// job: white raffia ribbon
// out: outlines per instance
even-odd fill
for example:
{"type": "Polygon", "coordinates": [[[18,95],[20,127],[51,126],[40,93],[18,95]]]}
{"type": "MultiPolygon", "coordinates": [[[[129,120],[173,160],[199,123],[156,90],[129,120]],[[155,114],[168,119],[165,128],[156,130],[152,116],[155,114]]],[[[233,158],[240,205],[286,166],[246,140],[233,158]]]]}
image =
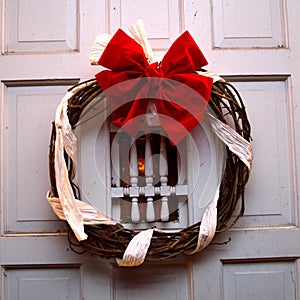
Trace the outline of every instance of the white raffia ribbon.
{"type": "MultiPolygon", "coordinates": [[[[234,130],[228,125],[222,122],[216,118],[210,113],[206,112],[205,117],[208,118],[212,129],[216,136],[227,145],[231,152],[237,155],[242,162],[247,166],[250,172],[253,158],[252,147],[250,143],[241,136],[234,130]]],[[[190,255],[202,250],[210,244],[215,234],[217,225],[217,205],[219,197],[219,192],[220,184],[215,193],[214,197],[206,209],[203,215],[200,226],[199,231],[198,239],[196,248],[193,251],[186,253],[190,255]]]]}
{"type": "Polygon", "coordinates": [[[200,226],[199,231],[197,244],[196,248],[192,251],[191,252],[187,252],[188,255],[191,255],[202,250],[208,246],[210,244],[214,237],[216,231],[217,223],[217,204],[219,197],[219,186],[218,186],[216,191],[214,197],[206,209],[203,215],[200,226]]]}
{"type": "Polygon", "coordinates": [[[134,236],[128,245],[123,255],[123,256],[122,260],[118,259],[117,260],[118,265],[121,266],[128,267],[132,267],[141,265],[144,261],[150,245],[152,236],[153,236],[153,229],[148,229],[138,233],[138,234],[134,236]]]}
{"type": "MultiPolygon", "coordinates": [[[[154,54],[151,46],[146,34],[144,24],[142,19],[139,20],[129,28],[129,30],[133,37],[142,47],[149,64],[154,63],[152,62],[158,61],[154,54]]],[[[109,34],[105,33],[97,36],[94,40],[90,49],[90,65],[98,65],[99,60],[105,49],[107,45],[113,36],[109,34]]]]}
{"type": "MultiPolygon", "coordinates": [[[[107,224],[111,225],[115,225],[116,223],[103,214],[103,213],[94,207],[82,201],[76,199],[75,202],[78,209],[83,219],[83,223],[86,225],[107,224]]],[[[58,217],[62,220],[66,220],[66,218],[61,204],[61,200],[60,199],[56,197],[52,197],[48,191],[47,198],[47,199],[53,210],[57,216],[58,217]]]]}
{"type": "Polygon", "coordinates": [[[142,47],[149,64],[150,64],[157,61],[156,57],[155,57],[151,46],[146,34],[146,32],[143,20],[141,19],[138,20],[138,21],[129,28],[129,30],[135,39],[142,47]]]}
{"type": "Polygon", "coordinates": [[[105,33],[97,36],[96,37],[94,40],[90,49],[90,64],[93,65],[98,65],[98,62],[107,45],[111,39],[112,37],[112,35],[105,33]]]}
{"type": "Polygon", "coordinates": [[[225,80],[217,74],[211,71],[205,70],[207,71],[195,71],[200,75],[201,75],[212,78],[213,79],[213,83],[214,83],[218,81],[222,81],[224,82],[225,80]]]}
{"type": "Polygon", "coordinates": [[[57,189],[63,212],[65,217],[73,231],[76,237],[79,241],[87,239],[87,235],[84,233],[83,218],[77,206],[73,191],[68,176],[68,171],[64,157],[64,152],[65,150],[75,164],[76,158],[76,138],[72,130],[68,117],[67,112],[68,100],[72,97],[73,93],[69,91],[63,98],[56,111],[55,123],[56,129],[55,152],[55,173],[57,189]]]}
{"type": "Polygon", "coordinates": [[[238,156],[244,163],[250,171],[253,158],[252,145],[247,141],[233,129],[228,125],[222,122],[211,114],[206,112],[206,115],[209,119],[212,128],[215,134],[228,146],[229,150],[238,156]]]}

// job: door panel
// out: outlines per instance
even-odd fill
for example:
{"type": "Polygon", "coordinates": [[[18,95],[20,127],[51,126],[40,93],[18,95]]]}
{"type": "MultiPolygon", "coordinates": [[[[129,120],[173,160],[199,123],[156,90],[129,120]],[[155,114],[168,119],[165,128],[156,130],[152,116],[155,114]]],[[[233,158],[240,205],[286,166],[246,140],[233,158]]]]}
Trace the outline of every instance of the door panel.
{"type": "Polygon", "coordinates": [[[188,299],[191,297],[189,288],[190,280],[190,269],[189,265],[179,264],[175,265],[163,264],[157,265],[156,264],[149,266],[145,266],[141,268],[125,269],[114,269],[112,276],[113,295],[113,299],[128,299],[137,300],[141,299],[141,294],[144,299],[168,299],[173,300],[188,299]]]}
{"type": "MultiPolygon", "coordinates": [[[[300,6],[298,0],[198,0],[165,0],[161,1],[131,0],[71,0],[50,1],[0,0],[1,17],[0,96],[1,131],[0,136],[0,233],[1,299],[37,299],[41,294],[44,299],[163,299],[283,299],[290,300],[299,298],[299,267],[300,247],[299,216],[299,178],[300,120],[299,116],[300,98],[300,42],[298,35],[300,6]],[[252,129],[254,155],[253,170],[246,188],[246,213],[231,231],[217,234],[213,244],[197,255],[186,258],[177,258],[161,264],[148,262],[139,268],[123,269],[117,267],[114,261],[98,259],[88,254],[78,255],[70,251],[63,222],[58,220],[44,198],[49,185],[47,159],[51,125],[57,104],[68,87],[83,79],[92,78],[101,68],[89,66],[89,48],[95,36],[103,32],[114,33],[119,26],[126,30],[139,18],[143,18],[150,41],[157,55],[161,56],[179,34],[185,30],[190,31],[209,62],[208,68],[223,76],[237,87],[245,103],[252,129]]],[[[103,203],[104,209],[111,204],[103,203]]]]}
{"type": "Polygon", "coordinates": [[[224,263],[222,272],[223,282],[227,282],[224,286],[224,299],[244,299],[248,300],[255,299],[275,299],[279,300],[284,299],[294,299],[295,288],[294,284],[295,272],[295,264],[289,260],[284,262],[272,262],[248,263],[250,262],[242,263],[230,264],[224,263]]]}
{"type": "Polygon", "coordinates": [[[148,37],[153,50],[162,50],[167,49],[172,41],[177,38],[182,31],[182,23],[183,13],[182,6],[183,2],[180,0],[153,0],[150,5],[146,1],[130,0],[113,0],[107,1],[108,7],[108,27],[110,32],[113,33],[119,28],[124,28],[124,30],[128,32],[128,28],[139,19],[143,18],[146,28],[148,37]],[[145,7],[147,7],[147,12],[145,12],[145,7]],[[153,22],[153,17],[155,17],[155,22],[153,22]]]}
{"type": "Polygon", "coordinates": [[[250,179],[247,186],[246,193],[247,202],[245,216],[239,220],[237,227],[280,226],[295,224],[295,213],[294,208],[297,201],[294,196],[295,192],[292,163],[295,153],[295,147],[288,141],[292,141],[294,129],[294,125],[291,119],[291,115],[292,99],[286,93],[290,87],[290,82],[289,78],[277,78],[271,77],[266,78],[262,81],[254,81],[234,82],[234,84],[239,91],[246,104],[252,128],[252,132],[253,140],[252,144],[255,155],[255,160],[250,179]]]}
{"type": "Polygon", "coordinates": [[[6,277],[5,295],[5,299],[9,300],[18,299],[40,299],[41,295],[43,295],[43,299],[47,300],[51,300],[58,296],[56,299],[69,299],[80,300],[80,268],[71,267],[53,268],[39,266],[38,268],[6,268],[4,272],[6,277]],[[53,291],[55,291],[55,295],[53,298],[53,291]]]}
{"type": "MultiPolygon", "coordinates": [[[[7,163],[6,167],[7,175],[7,191],[4,199],[4,206],[6,214],[5,219],[7,220],[5,232],[9,233],[14,232],[53,232],[64,229],[63,224],[57,220],[47,202],[44,201],[45,195],[49,185],[48,172],[48,149],[44,147],[49,143],[49,138],[51,131],[51,123],[53,119],[53,113],[69,85],[48,85],[40,86],[30,85],[31,82],[22,82],[22,86],[7,86],[6,91],[7,106],[6,127],[7,163]]],[[[44,80],[43,84],[51,84],[44,80]]]]}
{"type": "Polygon", "coordinates": [[[255,47],[264,48],[274,48],[287,47],[286,25],[286,12],[285,1],[279,0],[255,0],[251,1],[223,0],[214,0],[212,3],[212,16],[214,32],[213,41],[213,48],[251,48],[255,47]],[[223,23],[219,21],[223,19],[223,23]]]}
{"type": "Polygon", "coordinates": [[[79,15],[78,12],[78,1],[66,0],[54,0],[50,1],[44,0],[33,0],[29,1],[23,0],[12,0],[10,1],[5,1],[6,7],[6,11],[7,43],[5,49],[5,53],[20,53],[55,52],[64,51],[62,52],[78,51],[78,20],[79,15]]]}

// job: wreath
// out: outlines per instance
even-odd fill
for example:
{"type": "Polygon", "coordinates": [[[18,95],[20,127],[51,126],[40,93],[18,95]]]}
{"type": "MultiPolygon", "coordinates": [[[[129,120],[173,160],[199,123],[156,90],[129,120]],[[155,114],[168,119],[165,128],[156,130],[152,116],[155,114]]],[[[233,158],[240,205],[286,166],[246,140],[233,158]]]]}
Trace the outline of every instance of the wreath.
{"type": "MultiPolygon", "coordinates": [[[[96,208],[81,200],[80,187],[75,183],[76,165],[76,137],[74,131],[80,122],[80,118],[85,109],[96,99],[106,101],[112,95],[105,92],[109,89],[99,83],[98,75],[102,73],[107,80],[107,74],[103,71],[96,75],[96,79],[92,79],[82,82],[68,90],[57,109],[56,118],[53,124],[50,142],[49,158],[50,188],[47,198],[57,216],[61,219],[67,221],[69,245],[72,250],[80,254],[86,251],[103,258],[115,258],[120,266],[136,266],[142,264],[144,260],[164,260],[182,253],[190,255],[200,251],[209,245],[213,239],[216,232],[222,232],[231,228],[244,213],[244,189],[249,177],[252,159],[252,151],[250,143],[251,128],[242,99],[234,86],[217,76],[211,74],[201,68],[192,72],[196,76],[209,78],[211,85],[208,95],[207,103],[212,113],[203,112],[203,107],[199,107],[201,118],[208,118],[214,133],[226,144],[226,150],[224,171],[214,198],[205,210],[202,220],[186,228],[175,231],[162,230],[157,228],[152,228],[140,231],[129,229],[109,218],[96,208]],[[236,209],[240,201],[239,211],[235,217],[232,216],[236,209]]],[[[151,51],[146,41],[142,26],[134,28],[143,34],[134,34],[138,43],[129,37],[129,43],[133,42],[142,46],[148,62],[151,61],[151,51]]],[[[104,43],[97,41],[97,45],[105,46],[101,51],[102,56],[108,53],[112,55],[107,46],[112,45],[119,38],[117,34],[104,43]]],[[[196,55],[202,55],[201,50],[191,51],[196,55]]],[[[122,47],[129,44],[122,42],[122,47]]],[[[118,31],[123,37],[125,33],[118,31]]],[[[192,47],[196,47],[192,39],[192,47]]],[[[115,73],[107,69],[105,72],[115,73]]],[[[177,44],[182,45],[182,39],[177,44]]]]}

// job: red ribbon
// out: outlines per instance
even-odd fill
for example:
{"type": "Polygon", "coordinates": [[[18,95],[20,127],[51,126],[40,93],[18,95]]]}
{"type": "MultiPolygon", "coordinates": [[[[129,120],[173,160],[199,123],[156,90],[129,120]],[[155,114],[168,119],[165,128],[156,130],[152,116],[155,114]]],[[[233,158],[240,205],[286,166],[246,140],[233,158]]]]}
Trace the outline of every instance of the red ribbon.
{"type": "Polygon", "coordinates": [[[176,144],[203,119],[204,112],[208,103],[213,82],[212,78],[200,75],[195,72],[207,64],[206,59],[190,34],[186,31],[174,42],[160,63],[149,64],[142,48],[137,42],[120,29],[119,29],[109,42],[99,60],[98,64],[110,70],[104,70],[97,74],[96,78],[114,110],[110,121],[119,127],[130,124],[125,130],[134,136],[138,130],[138,126],[142,116],[147,113],[147,107],[150,99],[154,99],[158,116],[161,124],[167,133],[172,143],[176,144]]]}

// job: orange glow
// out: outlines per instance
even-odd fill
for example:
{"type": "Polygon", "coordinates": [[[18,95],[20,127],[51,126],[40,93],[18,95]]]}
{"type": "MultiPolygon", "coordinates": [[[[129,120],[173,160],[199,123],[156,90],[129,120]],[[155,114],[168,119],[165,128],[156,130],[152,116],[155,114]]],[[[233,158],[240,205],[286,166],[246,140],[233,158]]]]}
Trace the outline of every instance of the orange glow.
{"type": "Polygon", "coordinates": [[[139,158],[138,161],[138,168],[139,172],[143,174],[145,170],[145,163],[143,158],[139,158]]]}

